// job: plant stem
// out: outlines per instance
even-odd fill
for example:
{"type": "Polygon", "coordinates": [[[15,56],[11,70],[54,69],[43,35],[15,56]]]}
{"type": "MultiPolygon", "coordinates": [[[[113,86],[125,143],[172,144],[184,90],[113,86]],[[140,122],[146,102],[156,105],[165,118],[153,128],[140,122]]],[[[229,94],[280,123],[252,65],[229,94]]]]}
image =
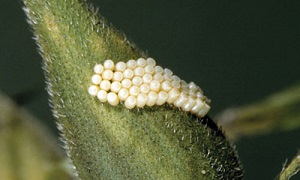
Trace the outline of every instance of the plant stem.
{"type": "Polygon", "coordinates": [[[300,153],[299,151],[296,157],[294,157],[294,158],[290,164],[286,167],[283,170],[280,175],[280,180],[288,180],[293,176],[299,172],[300,168],[300,153]]]}

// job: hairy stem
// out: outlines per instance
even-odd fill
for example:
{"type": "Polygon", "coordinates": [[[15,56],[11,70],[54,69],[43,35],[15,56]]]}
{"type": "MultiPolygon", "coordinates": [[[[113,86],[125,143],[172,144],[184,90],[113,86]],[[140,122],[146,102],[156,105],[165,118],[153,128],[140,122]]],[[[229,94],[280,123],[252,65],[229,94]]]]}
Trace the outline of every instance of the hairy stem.
{"type": "Polygon", "coordinates": [[[288,180],[293,176],[299,172],[300,168],[300,154],[299,151],[296,157],[294,157],[294,158],[288,166],[283,169],[280,175],[280,180],[288,180]]]}
{"type": "Polygon", "coordinates": [[[283,91],[272,95],[260,101],[243,107],[237,108],[231,108],[226,110],[216,118],[218,120],[218,124],[224,129],[226,133],[231,139],[236,140],[243,136],[248,136],[262,133],[266,133],[277,130],[278,131],[286,131],[295,129],[300,127],[300,120],[299,122],[300,114],[300,85],[296,85],[283,91]]]}

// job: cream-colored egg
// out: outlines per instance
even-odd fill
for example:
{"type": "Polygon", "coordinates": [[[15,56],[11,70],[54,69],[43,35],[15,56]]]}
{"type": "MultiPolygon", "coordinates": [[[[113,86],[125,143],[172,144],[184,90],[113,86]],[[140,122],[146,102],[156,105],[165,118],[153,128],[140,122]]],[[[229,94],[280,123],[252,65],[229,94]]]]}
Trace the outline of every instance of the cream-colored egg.
{"type": "Polygon", "coordinates": [[[190,82],[188,85],[190,91],[195,92],[197,92],[199,89],[197,85],[193,82],[190,82]]]}
{"type": "Polygon", "coordinates": [[[150,84],[150,82],[151,82],[153,78],[152,75],[148,74],[144,74],[142,78],[144,84],[150,84]]]}
{"type": "Polygon", "coordinates": [[[107,91],[103,90],[100,90],[99,92],[98,90],[97,97],[101,102],[107,102],[107,91]]]}
{"type": "Polygon", "coordinates": [[[145,67],[147,64],[146,60],[144,58],[141,58],[137,59],[137,66],[141,67],[145,67]]]}
{"type": "Polygon", "coordinates": [[[111,83],[110,90],[115,93],[118,93],[122,87],[121,83],[117,81],[115,81],[111,83]]]}
{"type": "Polygon", "coordinates": [[[178,76],[174,75],[172,77],[173,81],[178,82],[179,82],[180,84],[181,80],[178,76]]]}
{"type": "Polygon", "coordinates": [[[112,70],[104,70],[102,74],[102,78],[105,80],[111,80],[112,79],[114,74],[112,70]]]}
{"type": "Polygon", "coordinates": [[[210,106],[206,104],[205,104],[197,114],[199,117],[203,117],[207,114],[210,109],[210,106]]]}
{"type": "Polygon", "coordinates": [[[111,60],[107,60],[103,62],[105,63],[103,65],[105,69],[110,70],[114,70],[114,62],[111,60]]]}
{"type": "Polygon", "coordinates": [[[161,88],[162,90],[168,92],[172,89],[172,85],[171,81],[164,81],[163,83],[162,81],[161,88]]]}
{"type": "Polygon", "coordinates": [[[125,103],[124,104],[127,109],[132,109],[136,106],[137,102],[137,101],[136,97],[132,96],[129,96],[125,101],[125,103]]]}
{"type": "Polygon", "coordinates": [[[140,77],[133,77],[132,82],[133,85],[137,86],[141,86],[143,82],[142,78],[140,77]]]}
{"type": "Polygon", "coordinates": [[[99,86],[93,85],[89,87],[88,91],[90,95],[95,96],[96,96],[99,90],[99,86]]]}
{"type": "Polygon", "coordinates": [[[204,103],[201,99],[197,98],[196,100],[196,104],[194,106],[191,111],[193,113],[198,113],[204,105],[204,103]]]}
{"type": "Polygon", "coordinates": [[[115,66],[115,71],[119,72],[123,72],[127,67],[125,63],[123,62],[118,62],[115,66]]]}
{"type": "Polygon", "coordinates": [[[109,92],[107,95],[107,100],[110,105],[115,106],[119,104],[119,99],[116,93],[112,92],[109,92]]]}
{"type": "Polygon", "coordinates": [[[163,68],[160,66],[156,66],[154,67],[155,73],[163,74],[164,72],[163,68]]]}
{"type": "Polygon", "coordinates": [[[164,74],[171,76],[173,75],[173,73],[170,69],[166,68],[164,70],[164,74]]]}
{"type": "Polygon", "coordinates": [[[121,83],[123,88],[129,89],[132,85],[132,81],[128,79],[123,79],[121,83]]]}
{"type": "Polygon", "coordinates": [[[154,59],[150,58],[144,59],[143,57],[136,60],[130,60],[126,62],[119,62],[115,64],[112,60],[108,60],[104,61],[103,65],[99,64],[94,66],[94,74],[91,79],[93,85],[89,87],[88,92],[90,94],[97,97],[102,103],[107,102],[114,107],[123,101],[126,108],[131,109],[135,107],[142,108],[146,106],[152,106],[156,105],[160,106],[166,103],[168,103],[183,110],[196,115],[199,117],[204,117],[210,109],[209,105],[210,101],[203,93],[200,87],[193,82],[188,83],[177,76],[168,68],[163,69],[162,67],[157,65],[154,59]]]}
{"type": "Polygon", "coordinates": [[[147,58],[146,60],[148,65],[152,66],[153,68],[156,64],[156,61],[152,58],[147,58]]]}
{"type": "Polygon", "coordinates": [[[166,102],[168,98],[168,93],[164,91],[159,91],[158,96],[158,98],[156,104],[159,105],[163,105],[165,102],[166,104],[166,102]]]}
{"type": "Polygon", "coordinates": [[[98,64],[94,66],[94,71],[96,74],[100,74],[101,75],[104,70],[104,68],[102,64],[98,64]]]}
{"type": "Polygon", "coordinates": [[[140,90],[138,86],[132,86],[131,88],[130,86],[129,93],[130,95],[135,97],[138,96],[139,92],[140,94],[140,90]]]}
{"type": "Polygon", "coordinates": [[[139,93],[138,97],[137,95],[137,105],[136,106],[140,108],[144,107],[146,103],[148,98],[146,94],[142,93],[139,93]]]}
{"type": "Polygon", "coordinates": [[[98,85],[101,83],[102,77],[98,74],[94,74],[91,79],[91,80],[93,84],[98,85]]]}
{"type": "Polygon", "coordinates": [[[180,108],[181,107],[188,101],[188,96],[185,94],[181,92],[179,97],[178,97],[174,103],[175,106],[180,108]]]}
{"type": "Polygon", "coordinates": [[[132,79],[133,75],[134,77],[134,72],[130,69],[126,69],[123,73],[124,80],[125,79],[132,79]]]}
{"type": "Polygon", "coordinates": [[[147,100],[146,105],[151,107],[155,105],[158,98],[158,94],[156,92],[152,91],[150,91],[148,95],[148,96],[147,100]]]}
{"type": "Polygon", "coordinates": [[[140,87],[140,92],[146,94],[148,94],[150,91],[150,86],[147,84],[142,84],[140,87]]]}
{"type": "Polygon", "coordinates": [[[174,81],[172,81],[171,85],[172,83],[172,87],[179,89],[181,88],[181,86],[180,82],[174,81]]]}
{"type": "Polygon", "coordinates": [[[195,98],[189,97],[188,101],[183,105],[181,106],[182,110],[187,111],[191,111],[194,106],[196,103],[196,102],[195,98]]]}
{"type": "Polygon", "coordinates": [[[196,92],[190,89],[189,92],[189,96],[196,98],[197,97],[196,92]]]}
{"type": "Polygon", "coordinates": [[[174,88],[170,90],[168,94],[168,97],[167,102],[170,104],[174,103],[178,98],[180,95],[180,93],[178,89],[176,88],[174,88]]]}
{"type": "Polygon", "coordinates": [[[107,91],[109,90],[111,85],[110,81],[106,80],[102,80],[104,81],[101,81],[100,85],[100,89],[107,91]]]}
{"type": "Polygon", "coordinates": [[[152,80],[150,83],[150,90],[152,91],[159,92],[161,84],[160,83],[158,80],[152,80]]]}
{"type": "Polygon", "coordinates": [[[163,74],[164,80],[171,81],[173,80],[172,76],[168,74],[164,74],[164,76],[163,74]]]}
{"type": "Polygon", "coordinates": [[[127,60],[126,66],[127,64],[127,68],[132,69],[136,68],[137,66],[137,62],[134,60],[129,60],[128,62],[127,60]]]}
{"type": "Polygon", "coordinates": [[[129,92],[128,89],[123,88],[119,90],[121,91],[118,92],[118,96],[120,100],[121,101],[125,101],[128,96],[129,96],[129,92]]]}
{"type": "Polygon", "coordinates": [[[144,67],[145,74],[148,74],[153,75],[155,71],[154,72],[154,67],[149,65],[148,65],[144,67]]]}
{"type": "Polygon", "coordinates": [[[153,77],[153,79],[159,81],[159,82],[163,82],[164,80],[164,76],[161,74],[156,73],[153,77]]]}
{"type": "Polygon", "coordinates": [[[115,81],[119,81],[119,82],[123,80],[123,73],[121,72],[114,72],[114,74],[112,80],[115,81]]]}
{"type": "Polygon", "coordinates": [[[145,74],[144,69],[143,67],[136,67],[134,70],[134,75],[137,76],[143,76],[145,74]]]}
{"type": "Polygon", "coordinates": [[[199,92],[197,92],[196,95],[198,98],[203,99],[204,99],[204,97],[203,93],[199,92]]]}

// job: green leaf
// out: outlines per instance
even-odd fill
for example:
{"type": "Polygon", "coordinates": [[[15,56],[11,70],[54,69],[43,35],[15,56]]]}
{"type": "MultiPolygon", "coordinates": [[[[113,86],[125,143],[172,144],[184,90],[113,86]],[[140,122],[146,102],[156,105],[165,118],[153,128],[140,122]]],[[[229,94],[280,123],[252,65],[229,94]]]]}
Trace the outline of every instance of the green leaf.
{"type": "Polygon", "coordinates": [[[0,179],[7,180],[15,179],[34,180],[59,179],[69,179],[72,177],[66,167],[66,158],[61,149],[58,148],[58,143],[50,133],[33,117],[27,112],[18,107],[7,97],[0,92],[0,168],[0,179]]]}
{"type": "Polygon", "coordinates": [[[241,166],[234,150],[214,123],[207,117],[201,119],[167,105],[157,107],[128,110],[122,104],[113,107],[106,103],[101,103],[96,99],[88,94],[93,66],[97,63],[102,63],[107,59],[111,59],[115,62],[146,57],[144,53],[138,49],[127,40],[125,36],[110,25],[101,17],[97,16],[84,1],[70,0],[66,1],[56,0],[24,0],[25,10],[31,23],[44,60],[44,68],[53,111],[58,123],[59,128],[65,141],[67,150],[77,170],[78,176],[82,179],[211,179],[215,178],[228,179],[241,179],[242,175],[241,166]]]}

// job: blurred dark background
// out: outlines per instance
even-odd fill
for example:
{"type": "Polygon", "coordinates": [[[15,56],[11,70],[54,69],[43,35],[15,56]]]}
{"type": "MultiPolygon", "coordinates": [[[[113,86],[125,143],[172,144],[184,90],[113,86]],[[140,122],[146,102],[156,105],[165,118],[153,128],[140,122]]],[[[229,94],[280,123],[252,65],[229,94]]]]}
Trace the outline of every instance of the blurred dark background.
{"type": "MultiPolygon", "coordinates": [[[[99,12],[152,57],[161,65],[171,69],[184,80],[193,81],[203,89],[208,97],[212,99],[212,109],[209,116],[213,117],[226,108],[234,106],[239,106],[262,99],[270,94],[281,90],[300,82],[300,2],[296,0],[254,0],[235,1],[189,0],[156,1],[150,0],[92,0],[93,5],[99,8],[99,12]]],[[[57,134],[56,127],[48,103],[43,74],[41,67],[42,60],[38,52],[29,27],[22,9],[22,2],[18,0],[11,1],[0,0],[0,90],[11,97],[41,120],[57,134]]],[[[245,170],[245,179],[273,179],[280,171],[284,162],[295,155],[300,146],[300,129],[286,133],[276,133],[241,139],[236,145],[245,170]]]]}

